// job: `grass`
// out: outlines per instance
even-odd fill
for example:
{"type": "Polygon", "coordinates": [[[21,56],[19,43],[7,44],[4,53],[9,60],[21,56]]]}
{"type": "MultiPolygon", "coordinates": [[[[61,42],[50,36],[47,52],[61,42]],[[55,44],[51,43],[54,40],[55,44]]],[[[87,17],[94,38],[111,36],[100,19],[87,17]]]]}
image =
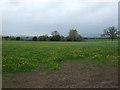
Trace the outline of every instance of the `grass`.
{"type": "Polygon", "coordinates": [[[120,58],[118,55],[118,42],[117,40],[113,41],[107,40],[86,40],[88,41],[80,42],[43,42],[25,41],[3,41],[2,52],[2,69],[3,74],[9,73],[13,73],[28,72],[33,70],[42,69],[53,70],[60,69],[60,63],[64,61],[64,60],[68,60],[72,59],[75,60],[79,60],[96,61],[96,65],[98,66],[106,64],[106,65],[113,66],[118,66],[118,59],[120,58]]]}

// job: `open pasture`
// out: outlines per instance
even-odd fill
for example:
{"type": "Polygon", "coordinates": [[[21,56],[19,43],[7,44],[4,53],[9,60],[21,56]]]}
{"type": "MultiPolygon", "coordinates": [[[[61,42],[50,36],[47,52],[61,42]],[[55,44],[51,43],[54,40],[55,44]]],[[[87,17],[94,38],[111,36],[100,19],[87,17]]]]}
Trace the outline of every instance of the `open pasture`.
{"type": "Polygon", "coordinates": [[[66,60],[84,60],[87,62],[91,61],[95,61],[96,63],[93,65],[96,66],[102,65],[115,66],[115,68],[118,64],[118,59],[120,58],[118,55],[118,41],[116,40],[113,41],[109,40],[85,40],[87,41],[79,42],[55,42],[29,41],[3,41],[2,44],[2,66],[3,74],[8,73],[14,73],[29,72],[33,70],[41,69],[52,70],[60,69],[61,65],[61,63],[65,61],[66,60]]]}

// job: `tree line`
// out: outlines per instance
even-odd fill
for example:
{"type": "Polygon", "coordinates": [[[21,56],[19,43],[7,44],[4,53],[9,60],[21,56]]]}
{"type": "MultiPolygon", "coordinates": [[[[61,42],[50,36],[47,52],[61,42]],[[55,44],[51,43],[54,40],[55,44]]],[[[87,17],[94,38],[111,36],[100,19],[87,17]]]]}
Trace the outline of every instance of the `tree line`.
{"type": "MultiPolygon", "coordinates": [[[[51,36],[45,35],[40,36],[28,37],[20,37],[8,36],[2,37],[2,40],[16,40],[21,41],[19,40],[24,41],[84,41],[82,40],[87,39],[89,38],[84,38],[80,35],[76,29],[72,29],[69,31],[69,35],[65,37],[61,35],[60,34],[58,31],[53,31],[51,34],[51,36]]],[[[112,27],[107,27],[109,28],[104,29],[103,34],[101,34],[101,38],[102,38],[105,39],[103,38],[111,39],[113,41],[115,39],[120,38],[120,31],[116,29],[113,25],[112,27]]]]}
{"type": "Polygon", "coordinates": [[[23,40],[28,41],[80,41],[84,40],[82,36],[80,35],[76,29],[72,29],[69,31],[69,35],[66,37],[65,37],[61,35],[60,34],[57,30],[56,32],[56,30],[51,33],[51,36],[45,35],[40,36],[26,37],[18,37],[20,36],[16,37],[10,37],[8,36],[4,37],[4,40],[18,40],[18,41],[22,40],[23,42],[23,40]]]}

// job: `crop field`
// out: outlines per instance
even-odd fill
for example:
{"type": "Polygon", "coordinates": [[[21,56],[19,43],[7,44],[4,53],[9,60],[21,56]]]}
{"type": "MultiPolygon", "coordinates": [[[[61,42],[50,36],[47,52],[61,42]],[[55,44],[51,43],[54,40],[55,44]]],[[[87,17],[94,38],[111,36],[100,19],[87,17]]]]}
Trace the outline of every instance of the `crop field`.
{"type": "Polygon", "coordinates": [[[94,61],[97,63],[93,66],[107,65],[111,67],[117,67],[118,65],[118,59],[120,58],[118,55],[118,41],[116,40],[113,41],[109,40],[85,40],[87,41],[79,42],[52,42],[28,41],[3,41],[2,44],[2,70],[3,74],[10,73],[14,73],[29,72],[33,70],[42,69],[51,70],[55,70],[60,69],[61,65],[61,63],[65,61],[66,60],[85,60],[86,62],[90,62],[94,61]]]}

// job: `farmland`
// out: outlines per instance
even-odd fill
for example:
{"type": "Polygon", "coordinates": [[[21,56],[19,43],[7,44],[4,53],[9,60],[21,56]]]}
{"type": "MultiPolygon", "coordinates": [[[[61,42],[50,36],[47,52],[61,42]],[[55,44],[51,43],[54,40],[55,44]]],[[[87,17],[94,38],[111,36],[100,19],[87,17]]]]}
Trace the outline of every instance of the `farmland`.
{"type": "Polygon", "coordinates": [[[3,41],[2,44],[2,70],[3,74],[12,73],[19,73],[28,72],[40,69],[52,70],[56,70],[61,68],[61,63],[65,61],[66,60],[83,60],[87,62],[91,62],[93,61],[97,62],[93,65],[96,66],[107,65],[110,67],[117,67],[118,63],[118,59],[120,58],[118,55],[118,41],[116,40],[113,41],[109,40],[85,40],[87,41],[79,42],[49,42],[35,41],[3,41]]]}

